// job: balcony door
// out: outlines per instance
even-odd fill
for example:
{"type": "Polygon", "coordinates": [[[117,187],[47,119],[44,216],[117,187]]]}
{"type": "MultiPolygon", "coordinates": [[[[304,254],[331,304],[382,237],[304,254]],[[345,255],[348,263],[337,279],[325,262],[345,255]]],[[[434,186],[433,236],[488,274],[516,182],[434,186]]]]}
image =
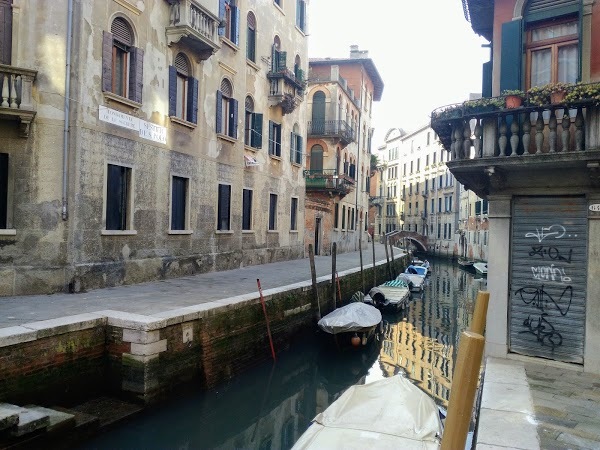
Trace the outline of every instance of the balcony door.
{"type": "Polygon", "coordinates": [[[0,64],[11,65],[12,34],[12,0],[0,0],[0,64]]]}
{"type": "Polygon", "coordinates": [[[323,149],[321,145],[315,145],[311,148],[310,163],[310,170],[313,172],[322,172],[323,168],[323,149]]]}
{"type": "Polygon", "coordinates": [[[325,95],[322,91],[318,91],[313,95],[312,108],[312,128],[313,134],[323,134],[325,130],[325,105],[326,99],[325,95]]]}

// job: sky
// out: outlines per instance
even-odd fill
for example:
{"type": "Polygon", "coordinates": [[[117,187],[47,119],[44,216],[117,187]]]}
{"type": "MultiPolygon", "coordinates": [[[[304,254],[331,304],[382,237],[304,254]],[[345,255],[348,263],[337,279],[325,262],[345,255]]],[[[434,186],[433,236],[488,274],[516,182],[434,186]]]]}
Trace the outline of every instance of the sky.
{"type": "Polygon", "coordinates": [[[481,65],[489,59],[489,48],[481,48],[487,41],[474,33],[464,17],[461,0],[310,0],[308,8],[308,45],[310,58],[332,57],[339,58],[349,58],[350,45],[358,45],[360,50],[367,50],[385,84],[381,101],[373,103],[372,125],[375,129],[372,150],[382,145],[385,135],[390,128],[402,128],[408,133],[428,123],[431,111],[437,107],[466,100],[470,93],[481,93],[481,65]]]}

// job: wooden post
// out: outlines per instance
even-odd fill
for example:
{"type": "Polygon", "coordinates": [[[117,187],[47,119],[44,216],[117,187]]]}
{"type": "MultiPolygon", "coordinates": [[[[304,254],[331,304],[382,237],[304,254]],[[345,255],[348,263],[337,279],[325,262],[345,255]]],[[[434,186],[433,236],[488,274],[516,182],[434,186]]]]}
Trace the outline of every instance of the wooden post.
{"type": "Polygon", "coordinates": [[[386,236],[384,240],[384,245],[386,257],[386,266],[387,268],[388,276],[391,277],[390,262],[388,248],[388,240],[386,236]]]}
{"type": "Polygon", "coordinates": [[[489,302],[490,293],[486,291],[478,291],[475,307],[471,324],[469,331],[479,334],[484,335],[485,328],[486,322],[487,311],[489,302]]]}
{"type": "Polygon", "coordinates": [[[461,335],[455,369],[453,377],[448,410],[441,446],[441,450],[447,450],[464,449],[470,424],[480,371],[485,340],[482,335],[465,330],[461,335]]]}
{"type": "Polygon", "coordinates": [[[360,263],[361,283],[361,290],[364,294],[365,287],[363,286],[365,285],[364,280],[363,266],[363,262],[362,247],[361,240],[359,237],[359,251],[360,263]]]}
{"type": "Polygon", "coordinates": [[[341,287],[340,284],[339,277],[336,270],[336,279],[338,298],[338,303],[341,307],[342,305],[341,287]]]}
{"type": "Polygon", "coordinates": [[[267,329],[272,355],[273,360],[276,361],[276,357],[274,348],[273,341],[270,329],[270,325],[268,315],[266,310],[266,306],[261,286],[260,281],[261,280],[257,279],[257,283],[260,296],[260,298],[264,315],[265,316],[267,329]]]}
{"type": "Polygon", "coordinates": [[[332,246],[332,277],[331,279],[332,293],[333,309],[337,308],[336,307],[336,260],[337,248],[337,244],[335,241],[332,246]]]}
{"type": "Polygon", "coordinates": [[[377,286],[377,269],[375,263],[376,263],[375,258],[375,248],[374,235],[374,231],[371,239],[372,243],[372,253],[373,271],[373,275],[374,277],[373,282],[373,286],[377,286]]]}
{"type": "Polygon", "coordinates": [[[395,273],[394,268],[395,270],[394,259],[394,255],[393,246],[391,240],[389,240],[390,251],[391,259],[391,264],[390,268],[391,278],[394,279],[395,277],[395,273]]]}
{"type": "Polygon", "coordinates": [[[309,243],[309,256],[311,275],[312,283],[312,287],[313,297],[316,302],[317,306],[317,320],[321,320],[321,315],[320,304],[316,279],[316,274],[313,245],[309,243]]]}

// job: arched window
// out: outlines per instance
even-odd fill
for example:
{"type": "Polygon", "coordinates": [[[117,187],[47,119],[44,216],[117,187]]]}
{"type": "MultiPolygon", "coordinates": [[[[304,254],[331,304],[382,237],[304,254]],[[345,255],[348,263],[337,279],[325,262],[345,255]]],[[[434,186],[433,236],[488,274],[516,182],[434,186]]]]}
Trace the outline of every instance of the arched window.
{"type": "Polygon", "coordinates": [[[256,62],[256,20],[255,15],[250,11],[247,16],[247,59],[253,62],[256,62]]]}
{"type": "Polygon", "coordinates": [[[174,65],[169,67],[169,115],[193,123],[197,123],[198,95],[198,80],[192,77],[191,65],[186,55],[182,53],[178,53],[175,58],[174,65]]]}
{"type": "Polygon", "coordinates": [[[313,134],[321,134],[325,132],[325,106],[326,98],[325,93],[321,91],[318,91],[314,93],[312,101],[312,121],[311,125],[313,134]]]}
{"type": "Polygon", "coordinates": [[[279,36],[275,35],[272,47],[271,64],[271,71],[275,73],[282,71],[286,68],[286,52],[281,52],[281,42],[279,36]]]}
{"type": "Polygon", "coordinates": [[[237,112],[238,102],[233,97],[233,90],[231,82],[227,78],[223,78],[220,89],[217,93],[216,129],[217,133],[225,135],[233,138],[237,138],[237,112]]]}
{"type": "Polygon", "coordinates": [[[218,28],[218,33],[232,42],[236,45],[239,45],[239,35],[240,13],[239,9],[236,4],[236,0],[221,0],[219,3],[219,16],[224,22],[226,26],[218,28]]]}
{"type": "Polygon", "coordinates": [[[116,17],[111,24],[111,32],[103,32],[103,51],[102,82],[103,90],[140,103],[142,99],[143,65],[143,50],[134,47],[134,34],[131,25],[122,17],[116,17]]]}
{"type": "Polygon", "coordinates": [[[262,138],[263,116],[264,115],[254,112],[254,102],[251,96],[247,96],[245,100],[245,145],[258,149],[262,148],[262,138]]]}
{"type": "Polygon", "coordinates": [[[323,147],[317,144],[311,148],[310,161],[310,170],[313,172],[317,171],[322,173],[323,167],[323,147]]]}

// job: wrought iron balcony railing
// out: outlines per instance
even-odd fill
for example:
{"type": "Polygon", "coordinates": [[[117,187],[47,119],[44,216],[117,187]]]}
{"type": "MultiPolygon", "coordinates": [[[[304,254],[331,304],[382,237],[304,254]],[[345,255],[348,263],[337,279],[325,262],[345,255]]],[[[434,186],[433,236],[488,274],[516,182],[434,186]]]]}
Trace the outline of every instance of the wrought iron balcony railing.
{"type": "Polygon", "coordinates": [[[315,121],[309,121],[307,133],[309,137],[331,137],[340,139],[347,144],[356,141],[354,130],[350,127],[346,121],[340,120],[319,120],[315,121]]]}
{"type": "Polygon", "coordinates": [[[32,93],[33,83],[37,75],[37,71],[6,65],[0,64],[0,82],[1,92],[0,119],[15,120],[19,122],[20,132],[21,136],[26,137],[29,135],[30,125],[36,114],[36,110],[33,102],[32,93]]]}
{"type": "Polygon", "coordinates": [[[381,196],[371,196],[369,199],[370,204],[375,206],[379,205],[383,205],[385,202],[385,197],[381,196]]]}
{"type": "Polygon", "coordinates": [[[220,48],[218,30],[220,19],[213,14],[200,3],[194,0],[171,0],[170,24],[166,29],[167,38],[169,45],[174,42],[183,42],[190,46],[197,54],[201,60],[206,60],[220,48]]]}
{"type": "Polygon", "coordinates": [[[305,170],[304,173],[306,189],[308,191],[325,191],[334,193],[343,197],[353,189],[355,184],[355,180],[344,174],[338,175],[336,169],[325,169],[321,170],[305,170]]]}

